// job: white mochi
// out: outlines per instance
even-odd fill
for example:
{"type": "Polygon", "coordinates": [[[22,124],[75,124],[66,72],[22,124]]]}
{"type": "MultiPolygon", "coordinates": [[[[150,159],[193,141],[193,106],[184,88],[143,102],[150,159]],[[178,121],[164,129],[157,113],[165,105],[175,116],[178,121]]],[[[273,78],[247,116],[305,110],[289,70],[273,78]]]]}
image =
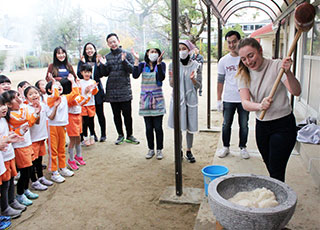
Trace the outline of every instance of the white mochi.
{"type": "Polygon", "coordinates": [[[275,196],[273,192],[263,187],[264,188],[258,188],[252,191],[244,192],[239,192],[229,199],[231,202],[239,205],[247,207],[260,208],[265,208],[274,207],[278,205],[278,203],[275,196]]]}

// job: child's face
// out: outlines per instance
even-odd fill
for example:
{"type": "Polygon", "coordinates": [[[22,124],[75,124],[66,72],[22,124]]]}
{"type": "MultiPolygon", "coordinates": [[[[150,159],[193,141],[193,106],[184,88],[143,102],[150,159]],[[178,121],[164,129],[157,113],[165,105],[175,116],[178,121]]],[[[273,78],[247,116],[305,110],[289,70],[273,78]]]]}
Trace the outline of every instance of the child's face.
{"type": "Polygon", "coordinates": [[[4,93],[3,92],[11,90],[11,83],[7,82],[4,82],[0,84],[0,94],[4,93]]]}
{"type": "Polygon", "coordinates": [[[1,118],[6,116],[6,114],[8,110],[8,109],[7,105],[0,105],[0,116],[1,118]]]}
{"type": "Polygon", "coordinates": [[[24,90],[29,86],[31,85],[28,83],[24,84],[23,86],[18,88],[18,90],[21,96],[24,97],[23,94],[24,96],[24,90]]]}
{"type": "Polygon", "coordinates": [[[29,90],[27,94],[27,98],[30,103],[33,104],[35,102],[39,102],[40,100],[40,95],[38,91],[35,89],[33,88],[29,90]]]}
{"type": "Polygon", "coordinates": [[[62,94],[63,90],[63,88],[60,82],[58,81],[56,81],[52,84],[58,87],[58,90],[59,94],[62,94]]]}
{"type": "Polygon", "coordinates": [[[46,82],[43,80],[42,79],[39,83],[39,89],[42,94],[46,94],[46,91],[45,86],[46,88],[46,82]]]}
{"type": "Polygon", "coordinates": [[[22,100],[19,93],[18,92],[15,96],[15,97],[11,102],[7,103],[6,103],[8,107],[12,110],[17,111],[15,110],[19,110],[20,106],[20,105],[22,102],[22,100]]]}
{"type": "Polygon", "coordinates": [[[83,75],[84,80],[89,80],[91,78],[91,74],[93,74],[89,71],[81,71],[82,77],[83,75]]]}

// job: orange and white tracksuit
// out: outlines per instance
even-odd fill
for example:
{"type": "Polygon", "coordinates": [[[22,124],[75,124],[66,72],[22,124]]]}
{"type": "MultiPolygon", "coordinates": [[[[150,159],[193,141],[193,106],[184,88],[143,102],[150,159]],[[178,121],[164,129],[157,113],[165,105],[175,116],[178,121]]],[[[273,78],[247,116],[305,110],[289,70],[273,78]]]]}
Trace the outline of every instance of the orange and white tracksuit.
{"type": "MultiPolygon", "coordinates": [[[[94,94],[95,96],[98,92],[98,88],[96,85],[89,94],[91,94],[92,95],[90,99],[85,103],[82,106],[81,115],[84,116],[94,117],[95,113],[95,100],[93,96],[94,94]]],[[[81,94],[83,96],[85,96],[85,91],[87,86],[94,85],[96,84],[96,81],[92,79],[86,80],[82,79],[80,80],[81,94]]]]}
{"type": "Polygon", "coordinates": [[[24,168],[32,166],[33,149],[32,148],[31,144],[30,127],[32,127],[38,119],[39,115],[35,113],[31,113],[25,104],[21,104],[20,109],[17,111],[11,111],[10,113],[9,128],[18,134],[24,137],[24,141],[15,143],[12,144],[15,152],[16,163],[18,168],[24,168]],[[21,127],[26,125],[28,126],[28,130],[24,133],[21,128],[21,127]]]}
{"type": "Polygon", "coordinates": [[[69,119],[69,123],[66,127],[67,132],[69,137],[75,137],[79,136],[82,132],[82,121],[81,110],[81,106],[87,103],[90,99],[90,95],[86,95],[82,96],[80,92],[80,88],[76,86],[77,91],[77,95],[75,99],[69,103],[68,102],[69,109],[68,107],[69,119]]]}
{"type": "Polygon", "coordinates": [[[69,123],[68,118],[68,104],[76,98],[78,94],[78,91],[76,87],[73,87],[71,94],[59,96],[58,88],[54,85],[52,89],[53,94],[47,98],[47,103],[49,107],[48,112],[48,117],[54,109],[53,106],[55,101],[61,98],[61,101],[58,107],[57,106],[56,114],[53,120],[48,119],[49,132],[48,130],[49,135],[48,140],[48,151],[49,155],[48,166],[48,170],[53,171],[57,171],[59,163],[59,168],[65,168],[66,166],[65,146],[66,140],[66,126],[69,123]],[[58,157],[58,162],[56,161],[58,157]]]}
{"type": "MultiPolygon", "coordinates": [[[[30,128],[30,132],[32,144],[33,152],[34,150],[34,155],[32,159],[33,161],[39,157],[39,156],[43,156],[46,154],[45,141],[48,137],[47,122],[47,115],[48,107],[45,103],[41,102],[40,103],[41,108],[40,115],[40,119],[38,124],[36,123],[31,127],[30,128]]],[[[30,112],[34,112],[35,108],[30,105],[29,103],[27,107],[30,112]]]]}

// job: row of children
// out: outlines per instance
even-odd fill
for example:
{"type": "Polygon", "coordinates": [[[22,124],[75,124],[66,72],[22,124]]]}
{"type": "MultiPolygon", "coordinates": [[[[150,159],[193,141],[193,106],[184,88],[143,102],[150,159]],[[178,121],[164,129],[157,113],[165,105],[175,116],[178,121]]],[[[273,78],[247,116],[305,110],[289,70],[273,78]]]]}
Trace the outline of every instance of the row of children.
{"type": "MultiPolygon", "coordinates": [[[[10,223],[10,218],[17,218],[39,195],[29,190],[29,183],[31,179],[31,187],[36,190],[45,190],[55,182],[60,183],[64,182],[66,177],[70,177],[75,174],[70,170],[78,170],[78,166],[86,164],[82,156],[80,138],[80,134],[90,126],[90,118],[95,116],[94,96],[98,91],[96,82],[91,79],[92,69],[90,65],[86,64],[81,67],[82,80],[77,80],[71,74],[60,82],[53,79],[47,83],[43,80],[38,81],[33,87],[26,80],[18,84],[18,91],[11,90],[11,80],[7,77],[0,74],[0,168],[1,200],[1,229],[10,223]],[[51,180],[46,179],[43,174],[42,158],[46,153],[45,141],[47,141],[48,149],[48,170],[52,172],[51,180]],[[68,147],[69,159],[66,160],[65,150],[66,140],[66,131],[70,140],[68,147]],[[20,174],[17,184],[17,193],[15,197],[14,180],[18,170],[20,174]]],[[[84,139],[89,140],[87,132],[85,132],[84,139]]]]}

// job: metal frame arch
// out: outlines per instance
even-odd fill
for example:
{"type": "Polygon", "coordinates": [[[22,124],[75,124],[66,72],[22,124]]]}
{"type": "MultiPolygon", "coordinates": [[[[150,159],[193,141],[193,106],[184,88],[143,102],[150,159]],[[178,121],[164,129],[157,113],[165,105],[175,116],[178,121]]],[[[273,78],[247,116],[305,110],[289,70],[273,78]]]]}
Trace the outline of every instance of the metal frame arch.
{"type": "Polygon", "coordinates": [[[258,9],[262,11],[268,15],[272,22],[274,22],[275,18],[274,18],[268,13],[264,10],[258,7],[253,6],[247,7],[249,6],[245,6],[241,7],[236,10],[232,12],[226,17],[225,16],[227,15],[224,15],[226,23],[230,17],[236,12],[242,9],[247,8],[254,8],[258,9]]]}

